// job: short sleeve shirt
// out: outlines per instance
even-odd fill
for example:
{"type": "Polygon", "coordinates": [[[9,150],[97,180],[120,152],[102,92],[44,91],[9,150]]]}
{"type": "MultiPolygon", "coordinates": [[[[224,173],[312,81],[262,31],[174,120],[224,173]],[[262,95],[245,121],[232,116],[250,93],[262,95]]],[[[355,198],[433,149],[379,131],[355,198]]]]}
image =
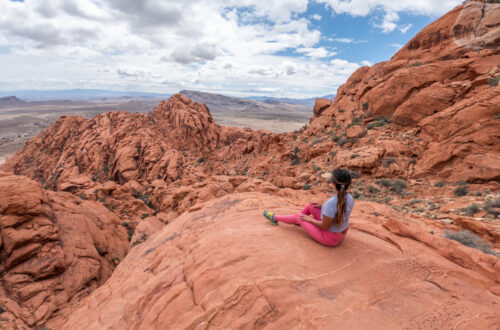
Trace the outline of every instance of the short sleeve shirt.
{"type": "MultiPolygon", "coordinates": [[[[352,210],[354,206],[354,199],[351,194],[347,194],[345,200],[346,209],[344,215],[344,221],[343,225],[339,229],[338,225],[334,224],[327,230],[333,232],[341,232],[345,230],[348,226],[350,215],[352,210]]],[[[322,219],[323,221],[323,214],[335,220],[337,213],[337,195],[333,196],[324,203],[321,209],[322,219]]]]}

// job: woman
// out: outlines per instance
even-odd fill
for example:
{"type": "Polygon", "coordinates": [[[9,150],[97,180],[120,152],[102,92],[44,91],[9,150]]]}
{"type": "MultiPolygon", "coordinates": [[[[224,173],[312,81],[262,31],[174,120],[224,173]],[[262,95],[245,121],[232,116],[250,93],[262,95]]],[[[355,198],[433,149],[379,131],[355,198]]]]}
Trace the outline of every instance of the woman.
{"type": "Polygon", "coordinates": [[[264,211],[264,216],[269,220],[271,224],[276,225],[280,222],[291,224],[297,224],[303,227],[313,239],[322,244],[328,246],[336,246],[340,244],[345,236],[348,228],[350,214],[354,205],[354,199],[347,191],[351,183],[351,176],[348,170],[337,169],[332,172],[334,184],[338,194],[333,196],[322,205],[315,202],[308,203],[303,210],[298,213],[289,215],[277,215],[272,212],[264,211]]]}

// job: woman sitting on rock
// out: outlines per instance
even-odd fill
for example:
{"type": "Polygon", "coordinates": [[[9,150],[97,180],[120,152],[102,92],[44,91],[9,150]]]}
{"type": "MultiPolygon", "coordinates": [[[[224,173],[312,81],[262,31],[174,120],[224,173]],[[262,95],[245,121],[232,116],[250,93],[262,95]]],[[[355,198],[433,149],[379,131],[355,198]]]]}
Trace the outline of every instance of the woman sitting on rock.
{"type": "Polygon", "coordinates": [[[336,246],[340,244],[345,236],[348,228],[349,218],[354,205],[354,200],[351,194],[346,194],[351,182],[351,176],[348,170],[337,169],[332,172],[332,179],[338,194],[333,196],[322,205],[315,202],[310,202],[299,213],[288,215],[277,215],[272,212],[264,211],[264,216],[269,220],[271,224],[276,225],[280,222],[299,225],[303,227],[313,239],[322,244],[328,246],[336,246]]]}

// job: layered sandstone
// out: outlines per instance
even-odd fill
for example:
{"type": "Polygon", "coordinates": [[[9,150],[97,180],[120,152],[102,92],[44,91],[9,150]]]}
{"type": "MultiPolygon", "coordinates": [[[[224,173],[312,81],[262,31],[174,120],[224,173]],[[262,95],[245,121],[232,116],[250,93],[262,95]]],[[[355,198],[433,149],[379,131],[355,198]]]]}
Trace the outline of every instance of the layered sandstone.
{"type": "Polygon", "coordinates": [[[338,325],[351,329],[451,328],[464,329],[487,329],[495,327],[500,321],[498,312],[500,271],[499,259],[429,233],[420,224],[405,219],[388,207],[360,202],[354,210],[353,219],[348,235],[339,247],[332,249],[317,244],[299,227],[281,224],[277,227],[270,226],[260,212],[264,209],[272,209],[282,213],[295,211],[299,206],[288,200],[259,193],[241,193],[213,200],[197,211],[186,213],[145,242],[133,248],[105,285],[86,298],[67,320],[54,320],[53,327],[65,329],[85,328],[108,329],[148,329],[263,328],[267,329],[288,328],[323,329],[338,325]],[[381,212],[379,216],[373,215],[373,211],[381,212]]]}
{"type": "Polygon", "coordinates": [[[65,314],[68,309],[105,282],[119,262],[126,254],[128,243],[124,229],[116,216],[99,203],[85,201],[68,193],[44,191],[39,184],[25,177],[11,175],[0,171],[0,272],[1,276],[0,303],[2,310],[0,321],[0,327],[6,329],[29,327],[40,327],[55,314],[65,314]]]}

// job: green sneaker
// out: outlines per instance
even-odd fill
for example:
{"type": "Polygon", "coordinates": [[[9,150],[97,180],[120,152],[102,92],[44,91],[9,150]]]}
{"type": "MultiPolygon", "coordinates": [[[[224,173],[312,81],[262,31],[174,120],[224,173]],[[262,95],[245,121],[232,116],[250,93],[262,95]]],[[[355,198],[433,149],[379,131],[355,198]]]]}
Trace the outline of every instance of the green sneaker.
{"type": "Polygon", "coordinates": [[[271,224],[275,226],[278,225],[278,220],[277,222],[274,218],[274,212],[269,212],[266,210],[265,209],[263,213],[265,217],[269,220],[271,224]]]}

